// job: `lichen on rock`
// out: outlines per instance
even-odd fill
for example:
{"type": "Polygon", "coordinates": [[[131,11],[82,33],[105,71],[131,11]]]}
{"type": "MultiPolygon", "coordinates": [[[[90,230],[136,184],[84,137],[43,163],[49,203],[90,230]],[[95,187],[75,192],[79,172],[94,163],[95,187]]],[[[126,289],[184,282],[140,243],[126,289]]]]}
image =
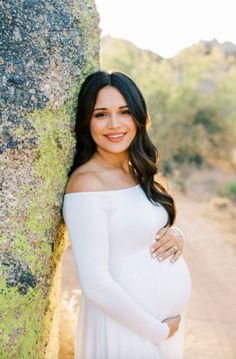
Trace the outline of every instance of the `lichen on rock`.
{"type": "Polygon", "coordinates": [[[18,358],[25,359],[57,358],[56,338],[52,346],[51,326],[55,318],[56,306],[55,297],[58,293],[60,260],[66,245],[63,235],[64,229],[61,213],[62,200],[68,172],[73,159],[75,143],[73,128],[75,99],[81,83],[86,75],[99,67],[99,39],[98,16],[94,2],[89,0],[58,1],[54,0],[10,0],[0,2],[0,29],[1,33],[0,46],[0,111],[1,121],[0,128],[2,141],[0,146],[1,166],[1,198],[2,208],[0,213],[2,226],[0,244],[0,358],[5,359],[18,358]]]}

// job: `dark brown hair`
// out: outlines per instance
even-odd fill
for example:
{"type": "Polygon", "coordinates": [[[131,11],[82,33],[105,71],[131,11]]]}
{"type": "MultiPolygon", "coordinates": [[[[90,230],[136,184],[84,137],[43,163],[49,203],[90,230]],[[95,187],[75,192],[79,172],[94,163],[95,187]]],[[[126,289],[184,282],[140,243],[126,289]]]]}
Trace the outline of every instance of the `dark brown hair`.
{"type": "Polygon", "coordinates": [[[159,159],[159,155],[158,151],[150,139],[147,130],[149,123],[149,118],[145,101],[141,92],[133,80],[123,73],[117,72],[108,73],[104,71],[96,71],[87,77],[81,87],[78,99],[78,105],[77,109],[75,130],[76,136],[76,151],[73,164],[70,170],[69,175],[77,168],[89,160],[96,151],[96,144],[93,139],[90,132],[90,122],[99,90],[106,86],[113,86],[123,95],[127,103],[132,116],[137,126],[137,133],[130,146],[129,151],[130,156],[129,160],[136,178],[149,200],[156,205],[160,203],[164,206],[168,213],[168,225],[173,225],[176,215],[176,210],[174,200],[162,184],[154,180],[154,175],[158,175],[158,168],[157,164],[159,159]]]}

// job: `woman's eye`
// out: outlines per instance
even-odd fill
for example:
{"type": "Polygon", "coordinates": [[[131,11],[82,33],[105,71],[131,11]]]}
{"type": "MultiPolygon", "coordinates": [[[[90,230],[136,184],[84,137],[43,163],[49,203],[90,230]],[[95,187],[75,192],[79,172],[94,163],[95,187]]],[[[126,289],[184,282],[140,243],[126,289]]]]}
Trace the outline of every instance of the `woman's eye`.
{"type": "Polygon", "coordinates": [[[101,118],[106,116],[106,114],[104,113],[99,113],[95,114],[96,119],[97,118],[101,118]]]}
{"type": "MultiPolygon", "coordinates": [[[[109,116],[109,114],[107,113],[97,113],[93,116],[95,116],[95,118],[104,118],[109,116]]],[[[124,110],[119,113],[119,114],[123,116],[128,115],[129,115],[132,113],[128,110],[124,110]]]]}
{"type": "Polygon", "coordinates": [[[123,115],[129,115],[132,113],[128,110],[125,110],[120,113],[123,115]]]}

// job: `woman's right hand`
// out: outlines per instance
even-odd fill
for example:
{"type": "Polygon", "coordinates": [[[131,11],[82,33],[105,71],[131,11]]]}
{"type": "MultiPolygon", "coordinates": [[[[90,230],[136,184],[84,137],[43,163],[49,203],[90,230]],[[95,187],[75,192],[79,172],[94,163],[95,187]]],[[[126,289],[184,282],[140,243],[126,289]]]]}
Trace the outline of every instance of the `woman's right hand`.
{"type": "Polygon", "coordinates": [[[180,315],[177,315],[177,316],[169,318],[168,318],[162,321],[165,323],[169,326],[170,331],[168,336],[167,339],[171,337],[175,334],[179,327],[179,324],[181,319],[180,315]]]}

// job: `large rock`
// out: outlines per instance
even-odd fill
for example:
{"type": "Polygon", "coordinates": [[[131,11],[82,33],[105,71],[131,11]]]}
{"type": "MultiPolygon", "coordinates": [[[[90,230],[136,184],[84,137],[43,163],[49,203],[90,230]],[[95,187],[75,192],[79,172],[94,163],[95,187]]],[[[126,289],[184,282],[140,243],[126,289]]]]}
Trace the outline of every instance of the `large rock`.
{"type": "Polygon", "coordinates": [[[64,228],[61,213],[61,206],[68,170],[72,162],[75,142],[73,134],[75,98],[82,80],[92,70],[98,69],[99,41],[98,15],[93,0],[9,0],[0,2],[0,74],[1,156],[1,207],[0,218],[2,229],[0,243],[0,359],[18,359],[57,358],[57,310],[60,276],[60,260],[66,245],[63,234],[64,228]]]}

